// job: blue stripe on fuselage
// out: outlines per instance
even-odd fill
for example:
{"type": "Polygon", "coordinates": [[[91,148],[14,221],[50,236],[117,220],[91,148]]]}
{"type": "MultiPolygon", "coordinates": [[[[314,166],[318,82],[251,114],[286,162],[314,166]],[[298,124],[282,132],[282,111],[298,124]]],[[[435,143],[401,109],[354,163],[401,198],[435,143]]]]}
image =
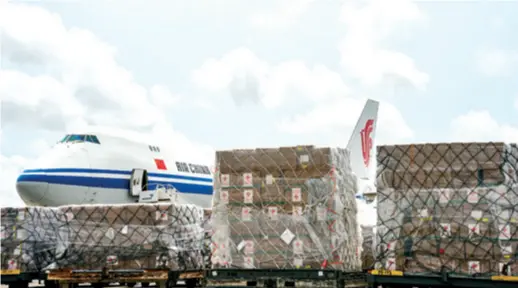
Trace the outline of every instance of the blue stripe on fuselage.
{"type": "MultiPolygon", "coordinates": [[[[62,168],[54,169],[36,169],[26,170],[18,177],[17,182],[38,182],[54,184],[112,189],[121,189],[128,190],[130,186],[129,178],[109,178],[96,176],[94,173],[112,174],[119,175],[130,175],[132,171],[116,170],[92,169],[62,168]],[[93,174],[90,176],[66,175],[59,175],[60,171],[62,173],[78,173],[93,174]],[[27,173],[41,173],[53,173],[51,174],[24,174],[27,173]]],[[[148,177],[155,177],[170,178],[166,181],[148,179],[148,189],[153,190],[159,185],[169,186],[170,185],[182,193],[186,193],[212,195],[213,193],[212,179],[208,178],[192,177],[180,175],[157,173],[148,173],[148,177]],[[181,180],[202,181],[207,184],[187,183],[180,183],[176,180],[181,180]]]]}
{"type": "MultiPolygon", "coordinates": [[[[50,168],[46,169],[28,169],[23,171],[23,173],[86,173],[109,174],[126,175],[130,175],[132,171],[124,170],[101,169],[79,168],[50,168]]],[[[209,176],[205,177],[190,176],[174,174],[158,173],[148,172],[148,177],[157,177],[186,180],[197,181],[212,183],[213,179],[209,176]]]]}

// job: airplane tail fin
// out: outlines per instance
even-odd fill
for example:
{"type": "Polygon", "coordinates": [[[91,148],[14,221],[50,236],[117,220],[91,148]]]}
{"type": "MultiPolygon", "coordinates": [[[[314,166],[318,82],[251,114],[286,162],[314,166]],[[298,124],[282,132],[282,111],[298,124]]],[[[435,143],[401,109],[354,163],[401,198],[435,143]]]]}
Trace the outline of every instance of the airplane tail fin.
{"type": "Polygon", "coordinates": [[[379,102],[369,99],[368,99],[365,105],[347,146],[350,152],[352,169],[358,178],[366,180],[370,178],[369,176],[372,170],[372,165],[376,163],[372,158],[375,154],[372,150],[374,149],[374,142],[377,122],[379,102]]]}

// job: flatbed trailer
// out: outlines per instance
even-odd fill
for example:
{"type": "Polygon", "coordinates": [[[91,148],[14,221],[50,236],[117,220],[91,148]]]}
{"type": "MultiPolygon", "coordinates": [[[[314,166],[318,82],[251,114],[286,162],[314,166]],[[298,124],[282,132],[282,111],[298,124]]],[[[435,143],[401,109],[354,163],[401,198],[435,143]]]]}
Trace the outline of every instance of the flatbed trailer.
{"type": "Polygon", "coordinates": [[[11,288],[27,288],[32,281],[37,280],[41,281],[45,279],[46,275],[44,273],[36,272],[24,272],[17,269],[12,269],[8,270],[1,270],[0,273],[1,285],[7,285],[11,288]]]}
{"type": "Polygon", "coordinates": [[[506,276],[502,275],[496,276],[467,276],[457,275],[445,272],[433,275],[429,275],[406,273],[402,271],[390,270],[370,270],[366,276],[369,287],[398,288],[408,288],[412,287],[421,288],[434,288],[447,287],[452,288],[456,287],[463,288],[518,288],[518,276],[506,276]]]}
{"type": "Polygon", "coordinates": [[[83,270],[60,269],[56,270],[52,270],[47,273],[47,278],[44,285],[49,288],[73,288],[82,283],[89,283],[94,287],[102,287],[107,286],[111,283],[119,283],[120,285],[133,286],[137,283],[156,283],[158,288],[167,288],[169,277],[169,270],[165,269],[146,269],[110,270],[106,269],[96,270],[83,270]]]}
{"type": "Polygon", "coordinates": [[[350,273],[333,270],[301,269],[214,269],[206,271],[205,278],[205,287],[277,287],[367,287],[365,274],[361,272],[354,272],[350,273]]]}

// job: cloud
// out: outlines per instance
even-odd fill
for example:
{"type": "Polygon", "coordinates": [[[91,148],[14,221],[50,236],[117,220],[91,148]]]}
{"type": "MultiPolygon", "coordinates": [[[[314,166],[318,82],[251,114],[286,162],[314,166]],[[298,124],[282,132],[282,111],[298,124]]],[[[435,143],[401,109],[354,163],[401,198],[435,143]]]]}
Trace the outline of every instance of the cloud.
{"type": "Polygon", "coordinates": [[[309,68],[304,62],[295,60],[283,62],[277,65],[273,65],[261,59],[247,48],[241,47],[228,52],[219,59],[207,59],[200,68],[192,72],[192,81],[199,86],[211,92],[225,91],[229,93],[237,105],[247,102],[258,103],[269,109],[278,108],[290,100],[303,98],[310,101],[321,101],[349,93],[349,89],[343,82],[341,76],[322,65],[317,65],[309,68]]]}
{"type": "MultiPolygon", "coordinates": [[[[197,159],[206,162],[212,160],[211,147],[192,142],[184,135],[175,130],[168,120],[166,110],[178,104],[181,96],[171,93],[167,87],[160,85],[146,87],[138,83],[127,69],[116,62],[117,49],[104,42],[88,30],[77,28],[65,28],[59,15],[39,7],[22,4],[5,4],[0,11],[0,31],[2,35],[2,60],[7,62],[9,69],[0,69],[0,93],[2,97],[2,129],[9,127],[26,131],[39,131],[44,130],[58,132],[73,131],[91,126],[103,126],[107,129],[131,129],[147,135],[153,135],[170,145],[175,152],[182,151],[182,156],[188,159],[197,159]]],[[[13,198],[14,184],[19,168],[27,164],[29,160],[20,156],[8,156],[2,155],[2,169],[9,172],[2,175],[9,190],[2,190],[3,196],[13,198]]],[[[42,139],[31,139],[34,143],[28,146],[40,151],[48,148],[42,139]]]]}
{"type": "Polygon", "coordinates": [[[15,189],[15,180],[26,164],[28,163],[29,159],[19,155],[8,157],[0,154],[0,173],[2,173],[2,180],[0,184],[0,195],[2,195],[0,203],[0,206],[4,207],[9,206],[20,206],[24,204],[17,194],[13,192],[15,189]]]}
{"type": "Polygon", "coordinates": [[[269,12],[260,12],[253,15],[250,20],[253,26],[257,28],[273,30],[271,29],[284,29],[289,27],[293,25],[299,18],[302,15],[306,12],[311,4],[315,0],[277,0],[275,9],[269,12]]]}
{"type": "Polygon", "coordinates": [[[413,59],[403,53],[387,49],[382,46],[390,36],[394,36],[396,31],[401,32],[401,28],[408,27],[410,23],[422,23],[425,17],[415,2],[408,0],[399,0],[395,1],[345,1],[342,7],[340,20],[345,24],[346,33],[338,48],[341,54],[341,63],[350,76],[357,78],[365,85],[377,85],[388,79],[397,79],[420,89],[424,89],[429,80],[429,76],[418,69],[413,59]]]}
{"type": "Polygon", "coordinates": [[[499,49],[486,49],[475,52],[475,62],[477,71],[487,76],[493,77],[504,76],[510,76],[516,67],[518,63],[518,51],[505,50],[499,49]]]}
{"type": "MultiPolygon", "coordinates": [[[[308,112],[294,116],[285,118],[278,125],[279,130],[287,133],[298,134],[311,134],[321,132],[337,133],[335,131],[348,131],[352,132],[356,123],[365,104],[366,98],[341,97],[339,99],[320,104],[308,112]]],[[[378,144],[385,144],[394,143],[413,138],[414,134],[412,130],[405,121],[402,115],[398,109],[388,102],[382,101],[380,104],[377,131],[378,144]]],[[[337,138],[338,143],[343,143],[350,135],[340,132],[341,136],[337,138]]]]}
{"type": "Polygon", "coordinates": [[[518,127],[503,123],[498,123],[498,121],[494,119],[488,111],[482,110],[474,110],[462,115],[461,115],[453,119],[450,126],[452,141],[500,141],[518,143],[518,127]]]}

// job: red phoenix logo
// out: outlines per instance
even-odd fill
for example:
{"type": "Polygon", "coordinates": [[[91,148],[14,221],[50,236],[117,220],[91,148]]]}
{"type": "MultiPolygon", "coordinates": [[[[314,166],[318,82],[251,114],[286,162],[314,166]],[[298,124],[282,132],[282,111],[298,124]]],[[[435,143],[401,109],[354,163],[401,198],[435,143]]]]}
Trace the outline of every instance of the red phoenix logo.
{"type": "Polygon", "coordinates": [[[372,141],[371,134],[373,130],[374,119],[370,119],[366,121],[365,126],[361,131],[361,137],[362,153],[364,161],[365,166],[368,167],[369,162],[370,158],[370,151],[372,148],[372,141]]]}

